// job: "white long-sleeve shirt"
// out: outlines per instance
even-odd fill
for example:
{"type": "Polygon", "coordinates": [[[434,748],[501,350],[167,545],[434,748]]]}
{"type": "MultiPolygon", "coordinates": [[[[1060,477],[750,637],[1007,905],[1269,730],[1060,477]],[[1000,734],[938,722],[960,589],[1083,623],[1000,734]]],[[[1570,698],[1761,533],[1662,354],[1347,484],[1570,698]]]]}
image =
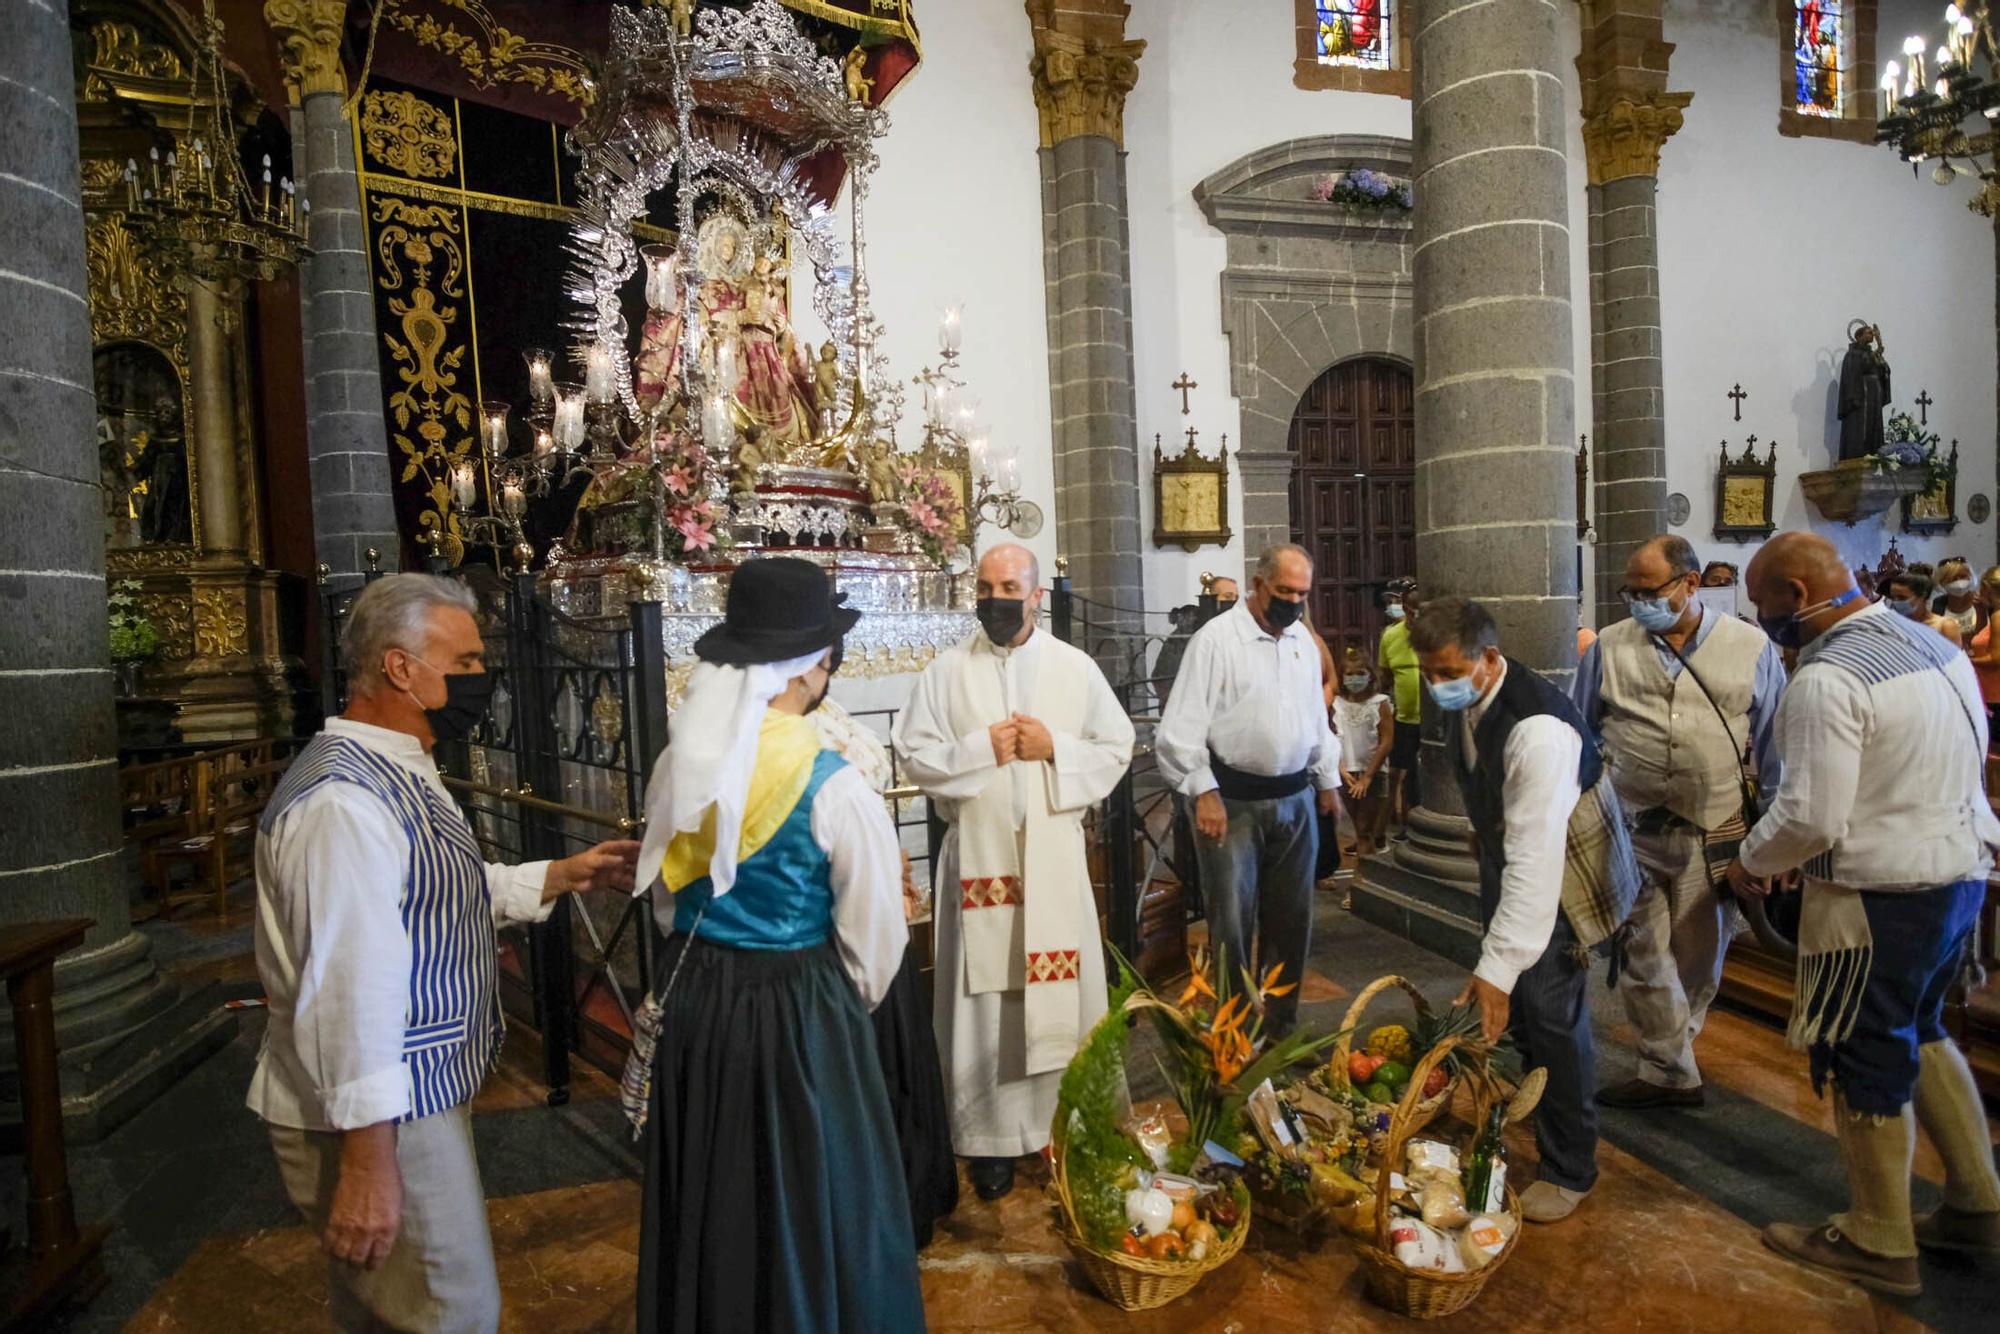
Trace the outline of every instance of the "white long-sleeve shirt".
{"type": "Polygon", "coordinates": [[[1776,746],[1785,767],[1781,786],[1741,847],[1741,861],[1750,874],[1762,877],[1803,867],[1810,875],[1857,890],[1919,890],[1984,876],[2000,843],[2000,829],[1983,790],[1988,721],[1974,670],[1966,656],[1923,625],[1902,621],[1879,603],[1838,623],[1808,645],[1776,712],[1776,746]]]}
{"type": "MultiPolygon", "coordinates": [[[[269,1004],[269,1023],[246,1104],[268,1124],[308,1130],[349,1130],[395,1119],[411,1111],[412,1097],[403,1051],[411,984],[412,951],[400,915],[410,844],[396,815],[381,799],[352,782],[327,782],[293,803],[256,842],[254,865],[257,894],[254,953],[269,1004]]],[[[541,900],[549,862],[486,866],[495,925],[546,920],[552,905],[541,900]]],[[[433,757],[409,734],[335,717],[324,730],[346,737],[445,791],[433,757]]]]}
{"type": "MultiPolygon", "coordinates": [[[[1547,949],[1560,907],[1568,822],[1580,794],[1578,778],[1582,739],[1577,731],[1555,715],[1537,715],[1519,721],[1509,734],[1503,753],[1504,857],[1499,900],[1486,929],[1476,976],[1509,995],[1521,973],[1534,964],[1547,949]]],[[[1497,697],[1507,669],[1503,658],[1501,674],[1484,697],[1463,712],[1460,738],[1469,767],[1478,763],[1473,736],[1491,701],[1497,697]]]]}
{"type": "Polygon", "coordinates": [[[1275,637],[1260,626],[1243,600],[1203,626],[1189,642],[1155,737],[1156,762],[1164,778],[1182,795],[1193,798],[1216,789],[1213,757],[1244,773],[1273,777],[1310,769],[1314,787],[1325,790],[1339,787],[1340,746],[1329,727],[1318,650],[1303,625],[1296,623],[1275,637]]]}

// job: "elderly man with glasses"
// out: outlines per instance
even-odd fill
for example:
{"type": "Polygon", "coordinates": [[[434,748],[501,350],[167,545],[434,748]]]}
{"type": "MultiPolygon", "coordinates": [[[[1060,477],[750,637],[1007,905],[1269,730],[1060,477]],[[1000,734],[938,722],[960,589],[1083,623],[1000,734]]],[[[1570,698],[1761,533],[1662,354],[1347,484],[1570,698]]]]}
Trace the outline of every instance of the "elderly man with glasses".
{"type": "Polygon", "coordinates": [[[1708,858],[1711,835],[1727,836],[1756,818],[1755,791],[1774,792],[1780,775],[1773,725],[1786,676],[1779,650],[1759,629],[1705,606],[1696,596],[1703,569],[1692,547],[1679,536],[1661,535],[1638,547],[1627,561],[1622,595],[1632,616],[1605,629],[1580,662],[1571,697],[1608,754],[1614,787],[1633,822],[1633,845],[1644,879],[1631,916],[1627,968],[1618,986],[1639,1041],[1637,1077],[1599,1091],[1600,1103],[1626,1109],[1701,1105],[1705,1096],[1692,1047],[1719,986],[1727,944],[1742,923],[1733,904],[1712,882],[1708,858]],[[1754,761],[1756,786],[1749,784],[1744,767],[1754,761]]]}

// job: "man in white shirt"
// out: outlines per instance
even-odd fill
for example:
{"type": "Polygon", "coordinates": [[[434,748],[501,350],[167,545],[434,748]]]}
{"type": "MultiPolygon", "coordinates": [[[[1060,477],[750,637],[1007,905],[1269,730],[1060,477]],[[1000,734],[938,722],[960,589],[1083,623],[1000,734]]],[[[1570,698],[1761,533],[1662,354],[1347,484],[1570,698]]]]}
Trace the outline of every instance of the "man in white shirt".
{"type": "Polygon", "coordinates": [[[1476,1002],[1488,1042],[1510,1031],[1527,1067],[1547,1069],[1547,1085],[1534,1117],[1540,1158],[1537,1180],[1520,1193],[1524,1217],[1533,1222],[1556,1222],[1569,1216],[1594,1185],[1597,1116],[1592,1100],[1594,1056],[1585,964],[1577,957],[1578,936],[1562,904],[1568,822],[1581,792],[1596,783],[1602,768],[1594,747],[1584,746],[1584,725],[1568,698],[1532,670],[1502,656],[1493,618],[1476,602],[1447,596],[1426,602],[1411,624],[1410,639],[1431,698],[1448,716],[1444,740],[1470,819],[1480,877],[1480,906],[1485,929],[1479,962],[1457,1003],[1476,1002]]]}
{"type": "Polygon", "coordinates": [[[1751,562],[1746,583],[1764,629],[1782,647],[1799,648],[1798,667],[1777,711],[1777,745],[1784,762],[1784,782],[1728,871],[1738,894],[1763,895],[1772,876],[1803,871],[1797,978],[1788,1044],[1808,1050],[1816,1089],[1835,1084],[1835,1125],[1850,1186],[1850,1208],[1815,1228],[1774,1222],[1763,1233],[1764,1244],[1801,1264],[1894,1296],[1919,1294],[1918,1247],[2000,1259],[2000,1186],[1979,1093],[1965,1060],[1942,1027],[1942,1007],[1976,925],[2000,834],[1983,785],[1988,729],[1975,672],[1961,651],[1926,626],[1866,602],[1834,546],[1811,533],[1785,533],[1768,542],[1751,562]],[[1945,1167],[1943,1202],[1937,1212],[1912,1220],[1909,1181],[1919,1121],[1945,1167]]]}
{"type": "MultiPolygon", "coordinates": [[[[1262,552],[1248,597],[1209,622],[1192,638],[1154,740],[1161,776],[1193,806],[1198,872],[1208,920],[1209,942],[1218,964],[1233,971],[1255,966],[1259,977],[1275,963],[1294,988],[1302,979],[1310,943],[1318,815],[1337,813],[1340,749],[1329,727],[1319,652],[1302,621],[1313,580],[1313,563],[1303,548],[1288,543],[1262,552]]],[[[1270,1001],[1264,1020],[1266,1037],[1281,1037],[1295,1026],[1298,991],[1270,1001]]]]}
{"type": "Polygon", "coordinates": [[[977,569],[977,612],[983,631],[940,655],[923,673],[894,728],[893,743],[906,776],[926,794],[950,828],[938,855],[934,1023],[949,1092],[954,1147],[971,1161],[968,1175],[981,1198],[996,1199],[1012,1189],[1015,1159],[1047,1145],[1063,1071],[1108,1002],[1104,960],[1084,844],[1082,816],[1107,795],[1129,767],[1134,738],[1130,720],[1095,662],[1035,625],[1042,597],[1036,558],[1024,547],[1008,543],[986,552],[977,569]]]}
{"type": "Polygon", "coordinates": [[[437,774],[434,743],[464,737],[482,717],[491,694],[471,593],[453,580],[403,573],[370,584],[353,604],[342,646],[353,698],[295,760],[262,817],[255,853],[257,964],[269,1001],[269,1023],[247,1104],[267,1124],[286,1189],[329,1254],[333,1320],[342,1329],[494,1330],[499,1319],[499,1290],[470,1132],[469,1103],[496,1058],[500,1034],[495,924],[543,920],[558,896],[590,887],[631,888],[636,842],[609,842],[567,859],[513,867],[484,863],[476,837],[437,774]]]}

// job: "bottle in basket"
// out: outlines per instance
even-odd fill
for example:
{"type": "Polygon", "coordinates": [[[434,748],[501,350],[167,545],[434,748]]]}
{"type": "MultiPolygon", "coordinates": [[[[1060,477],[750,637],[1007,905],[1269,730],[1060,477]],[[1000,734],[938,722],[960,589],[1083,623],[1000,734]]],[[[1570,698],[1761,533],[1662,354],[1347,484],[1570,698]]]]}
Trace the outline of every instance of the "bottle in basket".
{"type": "Polygon", "coordinates": [[[1506,1113],[1506,1104],[1496,1104],[1489,1114],[1488,1121],[1465,1160],[1464,1179],[1466,1206],[1474,1213],[1495,1213],[1504,1210],[1504,1187],[1506,1171],[1502,1134],[1506,1113]]]}

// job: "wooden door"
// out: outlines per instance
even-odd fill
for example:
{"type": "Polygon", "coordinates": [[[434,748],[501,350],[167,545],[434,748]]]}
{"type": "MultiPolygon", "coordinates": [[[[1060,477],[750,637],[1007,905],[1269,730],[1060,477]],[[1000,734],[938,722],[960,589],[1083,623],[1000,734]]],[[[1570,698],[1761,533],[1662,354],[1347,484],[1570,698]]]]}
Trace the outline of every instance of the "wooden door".
{"type": "Polygon", "coordinates": [[[1309,387],[1295,411],[1290,430],[1290,447],[1296,463],[1290,495],[1292,538],[1314,555],[1313,620],[1336,652],[1351,643],[1372,657],[1383,622],[1377,602],[1377,591],[1387,579],[1415,574],[1413,381],[1409,370],[1392,362],[1365,358],[1331,367],[1309,387]]]}

